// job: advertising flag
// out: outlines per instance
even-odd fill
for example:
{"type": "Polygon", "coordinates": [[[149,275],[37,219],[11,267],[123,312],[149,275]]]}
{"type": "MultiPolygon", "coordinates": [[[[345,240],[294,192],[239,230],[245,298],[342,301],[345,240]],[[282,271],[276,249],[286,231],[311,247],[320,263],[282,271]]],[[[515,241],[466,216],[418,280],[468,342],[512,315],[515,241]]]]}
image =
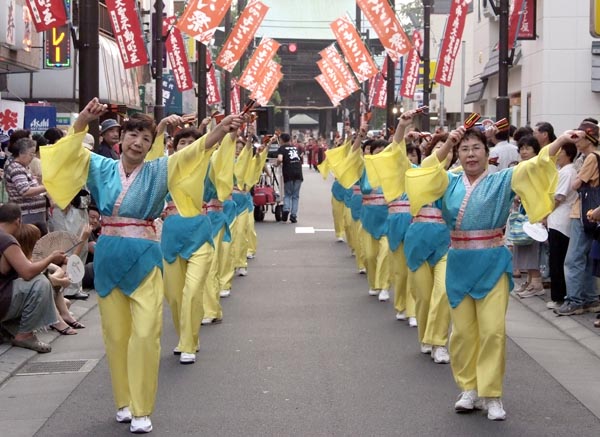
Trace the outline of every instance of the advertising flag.
{"type": "Polygon", "coordinates": [[[340,17],[331,23],[330,25],[338,43],[348,63],[352,69],[360,84],[361,83],[376,75],[378,71],[377,66],[373,60],[368,50],[362,41],[355,27],[347,17],[340,17]]]}
{"type": "Polygon", "coordinates": [[[438,60],[435,78],[435,82],[441,85],[447,86],[451,85],[455,67],[456,58],[460,48],[467,14],[468,4],[467,0],[452,0],[451,9],[446,26],[438,60]]]}
{"type": "Polygon", "coordinates": [[[106,5],[114,35],[125,69],[131,68],[148,64],[148,58],[135,2],[123,0],[106,0],[106,5]]]}
{"type": "Polygon", "coordinates": [[[217,28],[231,7],[232,0],[190,0],[179,20],[177,26],[182,31],[203,44],[208,45],[212,39],[217,28]]]}

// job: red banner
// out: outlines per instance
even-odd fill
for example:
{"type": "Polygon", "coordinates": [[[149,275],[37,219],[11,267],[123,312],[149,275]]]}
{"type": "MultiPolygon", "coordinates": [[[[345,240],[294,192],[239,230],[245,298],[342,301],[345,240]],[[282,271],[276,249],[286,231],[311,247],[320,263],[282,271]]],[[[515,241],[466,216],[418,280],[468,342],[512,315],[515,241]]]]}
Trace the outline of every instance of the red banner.
{"type": "Polygon", "coordinates": [[[212,39],[217,28],[223,19],[226,13],[230,11],[232,0],[190,0],[179,20],[177,26],[180,30],[203,44],[208,45],[212,39]]]}
{"type": "Polygon", "coordinates": [[[347,17],[340,17],[330,24],[337,41],[347,61],[357,78],[359,83],[361,83],[376,75],[378,71],[377,67],[370,54],[361,39],[356,29],[347,17]]]}
{"type": "Polygon", "coordinates": [[[509,34],[508,38],[509,50],[513,48],[515,44],[517,35],[517,30],[519,29],[522,18],[524,11],[524,0],[514,0],[511,4],[512,10],[510,11],[509,24],[509,34]]]}
{"type": "Polygon", "coordinates": [[[388,0],[357,0],[357,4],[373,27],[387,53],[396,64],[401,56],[405,55],[412,48],[408,37],[405,33],[395,13],[391,7],[388,0]]]}
{"type": "Polygon", "coordinates": [[[414,95],[419,78],[420,57],[418,49],[422,44],[421,36],[419,31],[415,30],[413,34],[413,47],[409,53],[400,90],[400,95],[407,98],[412,99],[414,95]]]}
{"type": "Polygon", "coordinates": [[[374,77],[374,89],[373,100],[371,104],[372,107],[382,108],[385,109],[387,105],[387,84],[385,79],[382,73],[380,73],[374,77]]]}
{"type": "Polygon", "coordinates": [[[342,83],[347,94],[348,95],[358,90],[359,88],[350,69],[345,62],[343,58],[339,53],[333,44],[319,52],[324,63],[334,69],[338,78],[342,83]]]}
{"type": "Polygon", "coordinates": [[[193,86],[193,81],[189,65],[186,54],[185,45],[180,30],[174,27],[177,17],[173,16],[164,18],[163,23],[163,35],[169,34],[165,41],[165,49],[169,62],[171,70],[172,69],[176,84],[179,91],[190,90],[193,86]]]}
{"type": "Polygon", "coordinates": [[[68,19],[66,10],[64,0],[27,0],[27,5],[32,17],[36,32],[42,32],[54,28],[59,27],[67,23],[68,19]]]}
{"type": "Polygon", "coordinates": [[[522,40],[536,40],[536,0],[524,0],[524,10],[522,15],[521,22],[517,36],[517,39],[522,40]]]}
{"type": "Polygon", "coordinates": [[[227,71],[231,72],[252,40],[256,32],[260,26],[269,8],[259,1],[255,1],[247,6],[241,14],[218,56],[216,60],[216,64],[227,71]]]}
{"type": "Polygon", "coordinates": [[[122,58],[125,69],[127,69],[148,64],[148,58],[141,28],[135,2],[123,0],[106,0],[106,5],[114,35],[122,58]]]}
{"type": "Polygon", "coordinates": [[[230,108],[231,114],[239,114],[241,111],[241,106],[240,87],[235,78],[232,78],[231,81],[230,104],[230,108]]]}
{"type": "Polygon", "coordinates": [[[451,85],[455,67],[455,61],[461,46],[461,42],[466,20],[468,5],[466,0],[452,0],[452,4],[450,14],[447,21],[436,70],[435,82],[441,85],[447,86],[451,85]]]}
{"type": "Polygon", "coordinates": [[[263,106],[267,105],[270,98],[277,87],[279,82],[283,76],[281,72],[281,65],[270,59],[265,69],[262,77],[255,90],[250,94],[250,98],[254,99],[259,105],[263,106]]]}
{"type": "Polygon", "coordinates": [[[221,102],[221,98],[217,80],[216,79],[215,67],[212,61],[211,52],[207,50],[207,80],[206,84],[207,98],[206,103],[210,105],[215,104],[221,102]]]}
{"type": "Polygon", "coordinates": [[[250,59],[247,66],[239,80],[239,84],[243,87],[251,91],[255,90],[267,67],[280,46],[278,42],[272,39],[264,37],[250,59]]]}
{"type": "Polygon", "coordinates": [[[338,106],[340,102],[340,100],[333,90],[326,77],[322,74],[320,75],[315,77],[315,79],[323,89],[334,106],[338,106]]]}

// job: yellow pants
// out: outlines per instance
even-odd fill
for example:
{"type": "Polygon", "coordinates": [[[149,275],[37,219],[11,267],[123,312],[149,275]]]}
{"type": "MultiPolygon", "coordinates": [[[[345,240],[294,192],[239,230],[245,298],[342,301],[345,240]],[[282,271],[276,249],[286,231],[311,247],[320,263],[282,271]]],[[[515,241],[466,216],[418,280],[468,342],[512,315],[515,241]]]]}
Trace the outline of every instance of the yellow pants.
{"type": "Polygon", "coordinates": [[[187,260],[177,257],[173,263],[163,262],[164,274],[165,297],[171,309],[172,317],[175,329],[179,337],[178,348],[181,352],[195,353],[198,345],[200,324],[204,313],[203,306],[204,294],[208,292],[209,272],[213,258],[214,249],[209,243],[205,243],[187,260]]]}
{"type": "Polygon", "coordinates": [[[355,237],[353,231],[353,221],[350,208],[346,207],[344,209],[344,231],[347,243],[351,250],[355,251],[355,244],[356,246],[355,237]]]}
{"type": "Polygon", "coordinates": [[[203,298],[203,318],[222,319],[222,308],[220,302],[220,297],[221,285],[219,275],[219,265],[221,262],[223,246],[223,236],[225,228],[223,227],[218,233],[214,239],[214,253],[208,274],[207,281],[207,286],[203,298]]]}
{"type": "Polygon", "coordinates": [[[364,269],[366,268],[366,264],[364,252],[364,243],[362,237],[362,226],[359,220],[355,220],[351,219],[351,231],[353,244],[352,248],[354,252],[356,265],[358,270],[364,269]]]}
{"type": "Polygon", "coordinates": [[[505,273],[488,295],[484,299],[475,300],[468,295],[456,308],[451,309],[451,317],[453,326],[450,338],[450,351],[452,371],[457,384],[462,391],[469,390],[477,390],[479,397],[501,397],[505,365],[505,349],[506,345],[505,328],[505,319],[509,297],[508,278],[505,273]]]}
{"type": "Polygon", "coordinates": [[[345,234],[344,229],[344,214],[345,206],[344,202],[336,200],[332,195],[332,211],[333,219],[335,234],[336,238],[344,238],[345,234]]]}
{"type": "Polygon", "coordinates": [[[389,289],[390,285],[389,245],[386,236],[383,236],[378,240],[372,237],[366,230],[361,229],[361,239],[363,243],[364,253],[364,258],[366,266],[369,288],[374,290],[389,289]]]}
{"type": "Polygon", "coordinates": [[[234,268],[238,268],[247,267],[247,259],[248,241],[247,237],[248,219],[248,212],[246,209],[244,212],[236,217],[235,224],[231,229],[232,243],[232,248],[231,248],[233,259],[233,264],[234,268]]]}
{"type": "Polygon", "coordinates": [[[390,264],[391,280],[394,290],[394,307],[397,312],[406,312],[406,317],[415,317],[416,315],[414,293],[411,292],[408,280],[408,269],[402,243],[395,251],[390,251],[390,264]]]}
{"type": "Polygon", "coordinates": [[[254,216],[253,212],[249,212],[248,215],[247,238],[248,244],[247,250],[247,254],[255,254],[257,250],[257,236],[255,228],[255,223],[254,216]]]}
{"type": "Polygon", "coordinates": [[[424,262],[415,272],[408,271],[409,281],[411,287],[415,292],[416,317],[418,322],[419,342],[435,346],[446,346],[448,339],[448,334],[450,323],[450,307],[447,296],[445,283],[446,275],[446,265],[447,257],[445,254],[441,260],[432,267],[428,262],[424,262]]]}
{"type": "Polygon", "coordinates": [[[160,338],[162,326],[163,283],[160,268],[154,268],[129,297],[118,288],[114,288],[107,297],[97,299],[101,318],[102,330],[111,377],[114,401],[117,408],[129,406],[133,416],[149,416],[153,411],[157,389],[160,354],[160,338]]]}

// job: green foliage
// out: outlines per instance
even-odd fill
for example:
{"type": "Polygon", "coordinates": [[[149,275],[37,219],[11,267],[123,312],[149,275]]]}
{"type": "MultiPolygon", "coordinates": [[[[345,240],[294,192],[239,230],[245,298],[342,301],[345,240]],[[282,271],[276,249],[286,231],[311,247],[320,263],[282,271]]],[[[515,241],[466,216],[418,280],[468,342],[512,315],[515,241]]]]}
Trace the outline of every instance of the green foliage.
{"type": "Polygon", "coordinates": [[[397,12],[402,25],[407,35],[411,36],[415,29],[422,29],[423,25],[423,19],[424,9],[422,0],[413,0],[412,2],[399,5],[397,12]]]}

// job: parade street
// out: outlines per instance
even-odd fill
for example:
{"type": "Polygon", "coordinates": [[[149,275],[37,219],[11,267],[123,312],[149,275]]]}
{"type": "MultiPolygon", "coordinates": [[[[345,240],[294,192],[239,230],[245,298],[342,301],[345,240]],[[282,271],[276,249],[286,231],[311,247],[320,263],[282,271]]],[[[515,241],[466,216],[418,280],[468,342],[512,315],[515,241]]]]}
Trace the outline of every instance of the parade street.
{"type": "MultiPolygon", "coordinates": [[[[177,341],[166,304],[164,308],[161,362],[153,435],[268,436],[412,436],[429,435],[452,436],[597,436],[600,425],[600,358],[512,297],[508,313],[508,340],[504,403],[508,416],[506,422],[490,422],[481,411],[459,416],[453,409],[458,392],[449,365],[434,364],[429,355],[420,354],[416,329],[396,320],[392,305],[368,296],[365,276],[358,274],[346,245],[335,241],[330,214],[330,180],[326,182],[315,172],[305,167],[298,224],[277,224],[269,211],[265,222],[257,224],[259,246],[256,258],[249,261],[248,276],[235,278],[231,298],[223,299],[224,319],[221,324],[201,327],[201,347],[195,364],[183,366],[171,352],[177,341]]],[[[106,436],[127,435],[130,427],[115,422],[109,373],[102,344],[98,311],[90,301],[76,306],[76,310],[92,308],[82,320],[87,326],[78,336],[54,340],[52,354],[35,356],[0,387],[0,434],[7,436],[106,436]],[[84,368],[74,372],[55,371],[44,375],[27,374],[23,371],[35,363],[63,360],[88,360],[84,368]]],[[[598,338],[596,334],[566,317],[561,319],[580,326],[570,329],[573,336],[598,338]]],[[[0,357],[3,367],[16,356],[14,347],[0,357]]]]}

